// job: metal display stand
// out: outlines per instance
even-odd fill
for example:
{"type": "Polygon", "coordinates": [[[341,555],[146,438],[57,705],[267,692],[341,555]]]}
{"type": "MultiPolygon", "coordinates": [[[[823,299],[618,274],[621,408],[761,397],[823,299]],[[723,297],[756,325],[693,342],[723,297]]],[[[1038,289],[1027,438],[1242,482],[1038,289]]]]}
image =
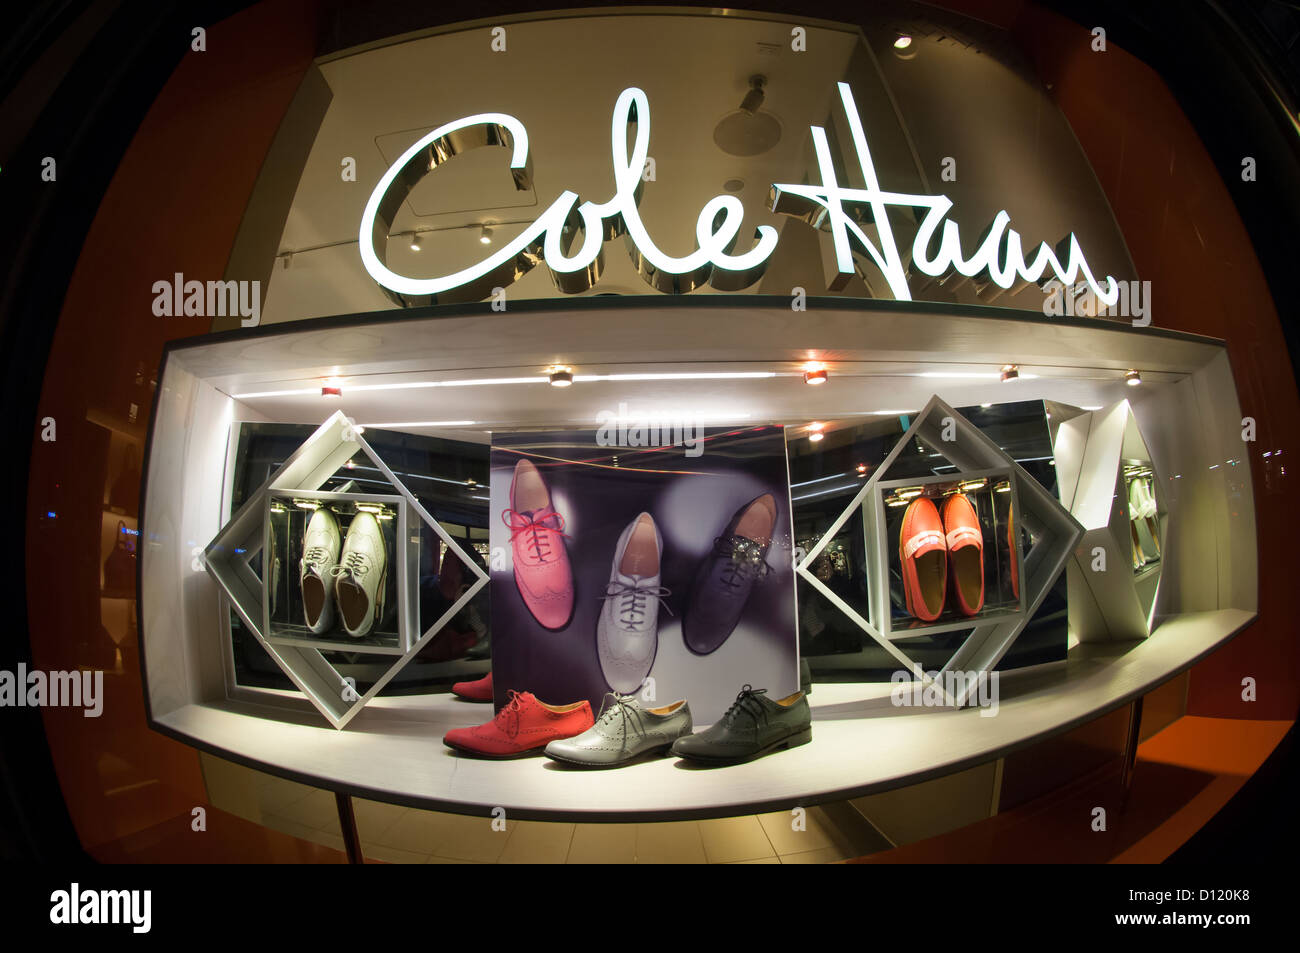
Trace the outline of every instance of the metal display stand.
{"type": "Polygon", "coordinates": [[[880,466],[795,569],[929,689],[937,690],[949,705],[965,706],[980,676],[991,671],[1023,629],[1063,569],[1084,529],[1058,501],[997,445],[941,399],[933,395],[880,466]],[[888,566],[890,541],[884,531],[884,497],[889,490],[900,485],[916,486],[931,482],[950,482],[1002,474],[1008,479],[1014,514],[1031,543],[1026,551],[1021,550],[1019,534],[1014,538],[1014,556],[1020,568],[1019,607],[1009,611],[1000,609],[959,620],[945,620],[934,625],[895,630],[890,619],[888,566]],[[864,618],[815,576],[810,567],[844,524],[860,510],[866,528],[868,593],[871,619],[864,618]],[[925,673],[897,642],[902,637],[971,628],[969,635],[939,673],[925,673]],[[958,472],[944,477],[894,480],[889,472],[899,457],[914,441],[945,458],[958,472]],[[962,673],[963,679],[949,679],[949,673],[962,673]]]}
{"type": "MultiPolygon", "coordinates": [[[[364,439],[359,428],[341,412],[336,412],[242,505],[204,551],[204,565],[249,630],[290,679],[335,728],[342,729],[487,582],[488,576],[432,517],[364,439]],[[322,650],[365,651],[363,644],[282,638],[270,633],[265,585],[249,564],[266,545],[266,517],[274,497],[306,497],[309,493],[321,498],[337,497],[391,502],[398,507],[400,522],[397,538],[404,551],[393,556],[399,571],[399,639],[393,664],[365,691],[359,693],[354,680],[343,676],[322,650]],[[408,512],[419,516],[477,578],[451,606],[416,639],[413,589],[417,578],[419,536],[412,537],[408,512]],[[362,494],[327,494],[315,493],[360,449],[396,490],[397,496],[362,494]]],[[[383,652],[384,648],[371,645],[370,652],[383,652]]]]}
{"type": "MultiPolygon", "coordinates": [[[[1081,641],[1129,640],[1147,638],[1152,632],[1164,561],[1162,557],[1135,571],[1132,565],[1132,517],[1124,471],[1138,466],[1156,474],[1150,454],[1128,400],[1099,410],[1085,413],[1062,422],[1055,439],[1062,498],[1086,531],[1068,568],[1070,627],[1081,641]]],[[[1167,509],[1162,481],[1157,477],[1151,481],[1157,509],[1155,534],[1143,527],[1144,539],[1154,537],[1157,550],[1166,545],[1167,509]]]]}

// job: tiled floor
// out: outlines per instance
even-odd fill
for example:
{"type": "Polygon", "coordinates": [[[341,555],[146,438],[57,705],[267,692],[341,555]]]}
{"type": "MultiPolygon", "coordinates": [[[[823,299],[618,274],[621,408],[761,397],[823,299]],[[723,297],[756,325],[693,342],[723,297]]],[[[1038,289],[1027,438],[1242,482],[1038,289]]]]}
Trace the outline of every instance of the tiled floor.
{"type": "MultiPolygon", "coordinates": [[[[369,860],[399,863],[827,863],[867,854],[888,846],[865,822],[858,823],[842,809],[809,808],[800,825],[788,812],[710,820],[637,824],[608,824],[506,821],[504,830],[494,830],[491,819],[418,810],[354,798],[354,807],[365,856],[369,860]]],[[[263,824],[283,832],[342,850],[343,846],[333,794],[249,770],[263,824]]]]}

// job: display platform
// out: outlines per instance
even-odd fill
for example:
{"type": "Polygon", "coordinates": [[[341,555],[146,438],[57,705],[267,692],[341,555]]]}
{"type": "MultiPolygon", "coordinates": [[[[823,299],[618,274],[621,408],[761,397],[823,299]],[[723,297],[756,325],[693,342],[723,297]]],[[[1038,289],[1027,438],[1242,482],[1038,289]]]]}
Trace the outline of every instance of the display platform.
{"type": "Polygon", "coordinates": [[[480,722],[490,709],[447,696],[378,699],[360,713],[345,733],[321,724],[314,710],[283,695],[275,704],[239,701],[186,705],[158,719],[156,727],[177,739],[246,765],[303,783],[368,798],[427,809],[484,816],[500,806],[511,819],[623,822],[708,818],[780,810],[875,793],[912,784],[999,758],[1122,706],[1194,664],[1249,624],[1255,615],[1238,609],[1187,614],[1164,622],[1154,637],[1139,642],[1082,644],[1072,648],[1067,662],[1002,678],[997,714],[978,709],[896,707],[891,701],[889,684],[818,684],[812,692],[813,742],[742,765],[703,769],[674,758],[652,759],[612,771],[565,768],[541,756],[501,762],[459,757],[440,743],[444,730],[480,722]]]}

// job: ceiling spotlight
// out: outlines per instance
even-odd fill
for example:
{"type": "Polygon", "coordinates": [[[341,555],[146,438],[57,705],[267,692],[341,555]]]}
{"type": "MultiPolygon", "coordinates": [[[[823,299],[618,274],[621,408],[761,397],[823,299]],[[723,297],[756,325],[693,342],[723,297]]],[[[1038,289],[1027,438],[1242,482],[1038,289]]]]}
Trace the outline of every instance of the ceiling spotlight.
{"type": "Polygon", "coordinates": [[[828,372],[824,364],[820,362],[809,362],[804,365],[803,379],[805,383],[812,385],[824,384],[828,378],[828,372]]]}
{"type": "Polygon", "coordinates": [[[1008,364],[1003,366],[1001,373],[1001,382],[1007,382],[1018,379],[1019,375],[1019,370],[1018,365],[1008,364]]]}
{"type": "Polygon", "coordinates": [[[1129,370],[1125,375],[1125,381],[1128,386],[1137,386],[1141,384],[1141,378],[1139,372],[1136,370],[1129,370]]]}
{"type": "Polygon", "coordinates": [[[987,409],[991,407],[993,405],[990,403],[981,403],[980,406],[983,409],[987,409]]]}
{"type": "Polygon", "coordinates": [[[766,83],[766,77],[762,75],[754,75],[749,78],[749,89],[742,102],[740,110],[750,115],[756,113],[763,103],[765,98],[763,90],[766,83]]]}
{"type": "Polygon", "coordinates": [[[857,464],[856,470],[859,476],[863,476],[867,474],[868,468],[866,464],[857,464]]]}
{"type": "Polygon", "coordinates": [[[567,387],[572,385],[573,381],[573,373],[571,367],[563,366],[555,366],[550,369],[549,376],[550,385],[557,387],[567,387]]]}
{"type": "Polygon", "coordinates": [[[913,41],[911,36],[906,34],[899,34],[893,44],[894,48],[898,50],[904,50],[910,47],[913,41]]]}
{"type": "Polygon", "coordinates": [[[409,246],[412,251],[419,252],[421,249],[421,239],[418,233],[412,232],[409,246]]]}
{"type": "Polygon", "coordinates": [[[816,422],[809,424],[808,438],[810,442],[817,442],[822,440],[825,436],[823,431],[824,427],[823,423],[816,422]]]}
{"type": "Polygon", "coordinates": [[[749,78],[749,87],[738,109],[722,118],[715,127],[713,136],[715,144],[724,152],[732,156],[749,157],[762,154],[774,148],[782,138],[782,126],[779,120],[763,107],[765,99],[766,76],[754,75],[749,78]]]}
{"type": "Polygon", "coordinates": [[[490,244],[492,240],[492,231],[490,227],[483,224],[480,235],[479,240],[481,244],[490,244]]]}

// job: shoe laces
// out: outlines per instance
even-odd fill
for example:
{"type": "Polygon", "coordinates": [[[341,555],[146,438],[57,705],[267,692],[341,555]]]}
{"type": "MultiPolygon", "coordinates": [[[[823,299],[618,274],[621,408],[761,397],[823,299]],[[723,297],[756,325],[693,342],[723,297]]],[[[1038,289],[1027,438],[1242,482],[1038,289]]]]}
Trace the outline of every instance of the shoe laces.
{"type": "Polygon", "coordinates": [[[608,583],[603,599],[620,599],[616,610],[620,623],[626,628],[634,628],[643,623],[646,615],[648,599],[655,598],[671,614],[665,599],[672,591],[662,586],[648,586],[641,583],[630,585],[618,581],[608,583]]]}
{"type": "Polygon", "coordinates": [[[554,557],[555,537],[568,537],[564,532],[564,520],[561,514],[550,508],[544,510],[522,512],[507,508],[502,514],[503,521],[511,530],[511,543],[524,534],[526,549],[530,550],[539,562],[545,563],[554,557]],[[545,513],[539,518],[534,514],[545,513]]]}
{"type": "Polygon", "coordinates": [[[595,718],[599,724],[611,724],[618,720],[621,730],[620,740],[627,740],[629,723],[640,734],[645,736],[645,727],[642,723],[642,711],[632,702],[636,701],[636,694],[621,694],[617,692],[607,692],[601,702],[601,710],[595,718]]]}
{"type": "Polygon", "coordinates": [[[318,572],[320,572],[323,566],[329,561],[330,553],[327,547],[318,545],[306,548],[303,555],[303,563],[310,566],[318,572]]]}
{"type": "Polygon", "coordinates": [[[754,689],[750,684],[745,684],[733,703],[724,716],[728,725],[732,724],[736,716],[743,713],[748,715],[755,725],[768,722],[768,712],[757,697],[766,693],[767,689],[754,689]]]}
{"type": "Polygon", "coordinates": [[[331,568],[330,573],[335,576],[350,575],[356,577],[362,576],[370,571],[370,557],[358,551],[352,551],[345,554],[337,565],[331,568]]]}
{"type": "Polygon", "coordinates": [[[523,695],[515,690],[509,690],[507,702],[497,714],[493,720],[497,727],[512,738],[517,735],[523,708],[523,695]]]}
{"type": "Polygon", "coordinates": [[[726,559],[728,563],[722,568],[721,581],[734,592],[743,586],[767,575],[775,570],[764,559],[766,547],[751,539],[737,535],[715,538],[714,545],[714,553],[726,559]]]}

